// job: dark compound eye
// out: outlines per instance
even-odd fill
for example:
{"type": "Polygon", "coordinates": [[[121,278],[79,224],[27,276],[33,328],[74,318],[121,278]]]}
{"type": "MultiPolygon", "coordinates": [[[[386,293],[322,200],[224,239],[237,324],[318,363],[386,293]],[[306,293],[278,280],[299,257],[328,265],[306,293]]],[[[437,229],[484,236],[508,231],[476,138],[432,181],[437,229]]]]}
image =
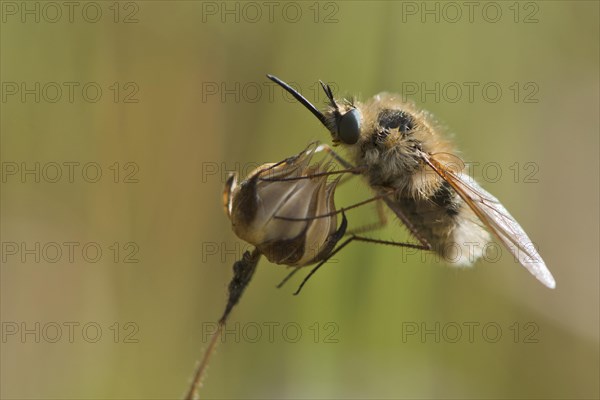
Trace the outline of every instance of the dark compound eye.
{"type": "Polygon", "coordinates": [[[354,144],[358,141],[360,134],[361,117],[360,112],[356,109],[352,109],[344,114],[340,119],[338,126],[338,135],[340,140],[347,144],[354,144]]]}
{"type": "Polygon", "coordinates": [[[380,126],[385,129],[394,129],[398,128],[401,133],[406,133],[412,130],[414,126],[413,118],[406,112],[399,110],[389,109],[385,109],[379,113],[378,117],[378,121],[380,126]]]}

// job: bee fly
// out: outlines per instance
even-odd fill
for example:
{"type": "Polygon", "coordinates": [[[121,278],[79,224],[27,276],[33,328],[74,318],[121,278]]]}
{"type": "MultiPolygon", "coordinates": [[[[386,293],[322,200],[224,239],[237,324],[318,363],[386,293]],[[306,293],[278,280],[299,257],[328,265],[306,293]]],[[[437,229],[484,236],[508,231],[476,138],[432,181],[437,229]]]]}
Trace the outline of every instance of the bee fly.
{"type": "MultiPolygon", "coordinates": [[[[548,288],[555,288],[555,280],[525,232],[499,201],[480,186],[465,172],[465,166],[454,153],[452,143],[440,134],[440,130],[430,114],[400,99],[399,95],[380,93],[364,103],[356,101],[336,101],[330,87],[320,82],[329,102],[327,109],[322,113],[297,91],[275,76],[266,75],[292,95],[314,115],[331,133],[333,145],[339,145],[348,151],[351,162],[347,162],[331,150],[335,158],[346,168],[364,176],[376,195],[372,200],[382,200],[402,222],[420,243],[420,248],[437,252],[448,263],[458,266],[469,266],[483,256],[492,234],[515,256],[516,260],[548,288]]],[[[406,245],[405,244],[372,240],[379,243],[406,245]]]]}

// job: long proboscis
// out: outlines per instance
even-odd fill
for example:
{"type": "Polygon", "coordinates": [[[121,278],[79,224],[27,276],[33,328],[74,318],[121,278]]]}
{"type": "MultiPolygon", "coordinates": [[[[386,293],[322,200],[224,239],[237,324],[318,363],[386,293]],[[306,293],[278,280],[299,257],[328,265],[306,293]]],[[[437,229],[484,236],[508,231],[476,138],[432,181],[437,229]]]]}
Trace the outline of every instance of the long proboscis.
{"type": "Polygon", "coordinates": [[[310,111],[327,129],[328,127],[327,120],[323,114],[308,100],[297,91],[288,84],[283,81],[275,76],[268,74],[267,75],[268,78],[283,88],[310,111]]]}

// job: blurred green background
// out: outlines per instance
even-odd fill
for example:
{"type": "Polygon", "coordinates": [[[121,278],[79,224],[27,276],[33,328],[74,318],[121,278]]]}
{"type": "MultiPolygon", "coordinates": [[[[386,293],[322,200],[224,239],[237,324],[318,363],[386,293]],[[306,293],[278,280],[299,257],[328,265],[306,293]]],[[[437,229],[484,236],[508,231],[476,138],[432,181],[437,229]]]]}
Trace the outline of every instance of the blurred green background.
{"type": "MultiPolygon", "coordinates": [[[[398,249],[354,243],[316,274],[299,297],[292,296],[300,277],[279,291],[274,287],[288,271],[263,260],[243,299],[231,316],[228,334],[213,358],[201,394],[206,398],[599,398],[599,115],[599,3],[571,1],[476,3],[471,18],[464,3],[381,2],[265,3],[157,1],[74,3],[71,15],[63,3],[3,2],[1,27],[2,135],[1,397],[9,399],[181,398],[207,341],[207,335],[222,312],[232,264],[247,247],[235,238],[221,206],[221,191],[228,169],[247,174],[254,166],[293,155],[312,140],[330,138],[313,116],[264,78],[267,72],[292,82],[320,107],[325,101],[316,84],[318,78],[332,83],[340,96],[356,95],[363,100],[379,92],[420,88],[411,98],[447,124],[466,160],[481,163],[474,176],[504,203],[532,237],[557,281],[556,290],[546,289],[505,254],[498,262],[479,262],[473,269],[457,270],[418,256],[402,257],[398,249]],[[40,183],[22,171],[39,163],[40,183]],[[501,178],[481,168],[489,163],[500,166],[501,178]],[[74,176],[70,183],[66,163],[74,162],[74,176]],[[72,261],[65,242],[75,242],[72,261]],[[53,183],[57,165],[61,166],[62,178],[53,183]],[[421,82],[439,95],[422,93],[421,82]],[[498,101],[492,101],[496,86],[503,91],[498,101]],[[466,88],[475,81],[472,99],[466,88]],[[457,85],[465,90],[459,95],[452,91],[457,85]],[[96,248],[103,252],[94,263],[96,248]]],[[[368,188],[358,180],[341,188],[335,200],[339,206],[369,197],[368,188]]],[[[407,240],[406,230],[394,223],[372,237],[407,240]]],[[[373,206],[349,214],[353,223],[374,218],[373,206]]]]}

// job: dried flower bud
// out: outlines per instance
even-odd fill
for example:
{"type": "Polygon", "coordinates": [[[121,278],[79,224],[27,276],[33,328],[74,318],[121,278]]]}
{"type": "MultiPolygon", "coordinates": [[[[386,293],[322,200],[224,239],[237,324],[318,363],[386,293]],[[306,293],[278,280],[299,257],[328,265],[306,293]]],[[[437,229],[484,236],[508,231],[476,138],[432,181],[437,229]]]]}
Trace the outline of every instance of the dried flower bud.
{"type": "Polygon", "coordinates": [[[339,179],[328,183],[326,175],[314,175],[324,172],[321,165],[310,166],[311,159],[318,148],[316,144],[311,144],[302,152],[279,163],[263,165],[252,172],[245,181],[237,185],[235,174],[229,177],[225,188],[224,197],[225,210],[232,222],[233,230],[238,237],[253,245],[273,263],[295,266],[302,266],[316,262],[327,256],[345,232],[346,224],[344,219],[338,230],[336,214],[320,218],[313,217],[335,212],[334,192],[339,179]],[[299,221],[290,219],[305,219],[299,221]]]}

